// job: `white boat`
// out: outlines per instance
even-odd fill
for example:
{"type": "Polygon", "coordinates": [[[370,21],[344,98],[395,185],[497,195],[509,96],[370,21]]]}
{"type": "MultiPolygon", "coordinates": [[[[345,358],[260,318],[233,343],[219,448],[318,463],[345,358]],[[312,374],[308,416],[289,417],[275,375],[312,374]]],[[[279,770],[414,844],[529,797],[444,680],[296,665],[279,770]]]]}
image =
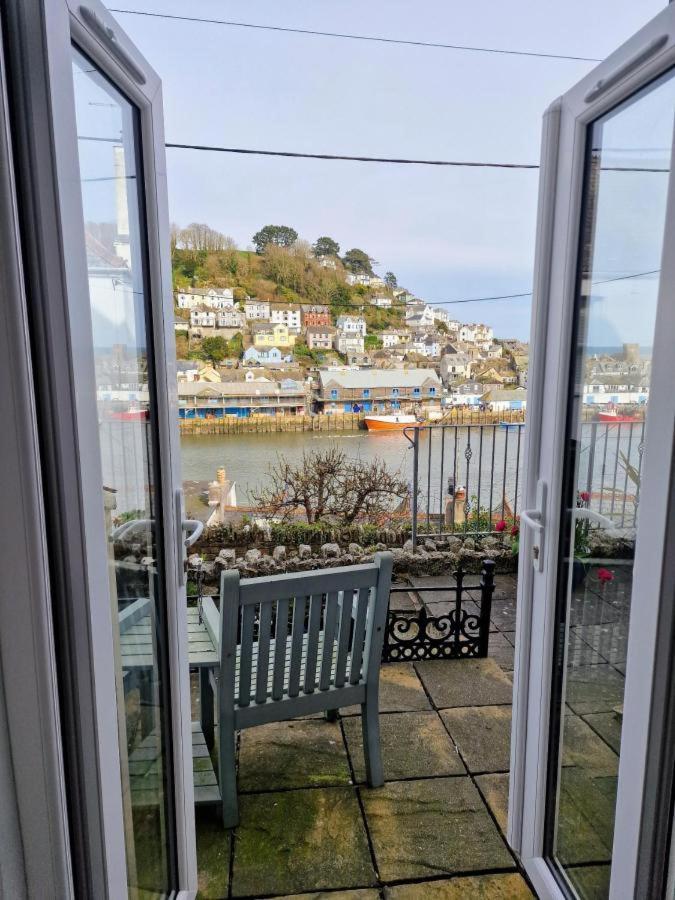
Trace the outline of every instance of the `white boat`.
{"type": "Polygon", "coordinates": [[[408,427],[419,427],[420,424],[415,415],[409,414],[397,414],[392,415],[369,415],[365,416],[365,421],[368,431],[393,431],[402,430],[408,427]]]}

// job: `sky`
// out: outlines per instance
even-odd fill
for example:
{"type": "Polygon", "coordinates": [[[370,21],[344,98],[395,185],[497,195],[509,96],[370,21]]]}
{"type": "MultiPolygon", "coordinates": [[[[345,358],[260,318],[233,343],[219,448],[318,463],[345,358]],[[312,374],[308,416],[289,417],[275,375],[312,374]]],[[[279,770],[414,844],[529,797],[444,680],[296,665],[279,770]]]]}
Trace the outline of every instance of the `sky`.
{"type": "MultiPolygon", "coordinates": [[[[591,70],[594,63],[393,45],[113,14],[163,80],[166,142],[342,154],[525,163],[539,162],[542,115],[548,104],[591,70]]],[[[422,167],[250,157],[167,148],[170,216],[175,223],[206,222],[248,248],[253,233],[266,223],[292,225],[306,241],[329,234],[345,249],[361,247],[377,261],[377,272],[393,271],[402,285],[430,302],[530,291],[532,283],[538,171],[422,167]]],[[[664,7],[664,0],[538,0],[452,2],[448,0],[343,0],[228,2],[217,0],[114,0],[109,7],[225,19],[241,22],[603,58],[664,7]]],[[[526,299],[447,306],[452,315],[464,321],[486,321],[498,335],[528,338],[531,302],[526,299]]]]}

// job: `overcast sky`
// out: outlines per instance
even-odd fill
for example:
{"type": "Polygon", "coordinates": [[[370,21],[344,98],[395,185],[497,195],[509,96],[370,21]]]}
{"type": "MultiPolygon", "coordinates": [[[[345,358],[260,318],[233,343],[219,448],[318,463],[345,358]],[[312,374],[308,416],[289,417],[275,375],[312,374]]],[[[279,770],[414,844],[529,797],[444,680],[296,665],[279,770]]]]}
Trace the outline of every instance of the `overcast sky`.
{"type": "MultiPolygon", "coordinates": [[[[163,80],[166,142],[365,155],[533,163],[539,160],[541,116],[547,105],[589,71],[594,63],[399,46],[114,14],[163,80]]],[[[345,249],[361,247],[378,261],[378,272],[395,271],[400,283],[431,302],[523,291],[531,289],[538,175],[536,171],[437,168],[249,157],[168,149],[170,218],[181,225],[201,220],[233,237],[241,247],[249,246],[253,232],[266,223],[291,225],[308,241],[327,233],[345,249]]],[[[224,2],[220,0],[111,0],[108,6],[292,27],[595,57],[604,57],[666,5],[662,0],[526,0],[454,2],[447,0],[377,0],[224,2]]],[[[530,302],[523,300],[445,307],[463,321],[488,321],[500,336],[528,337],[530,302]]]]}

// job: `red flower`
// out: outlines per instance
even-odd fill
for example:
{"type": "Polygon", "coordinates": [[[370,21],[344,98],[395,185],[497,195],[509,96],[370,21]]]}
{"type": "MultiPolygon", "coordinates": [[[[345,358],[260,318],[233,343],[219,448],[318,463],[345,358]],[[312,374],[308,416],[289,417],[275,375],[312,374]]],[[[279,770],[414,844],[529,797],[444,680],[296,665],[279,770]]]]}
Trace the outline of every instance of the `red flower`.
{"type": "Polygon", "coordinates": [[[587,491],[581,491],[579,495],[581,501],[585,502],[589,502],[591,497],[590,493],[587,491]]]}
{"type": "Polygon", "coordinates": [[[614,574],[609,570],[605,568],[600,568],[597,572],[597,576],[599,581],[604,584],[610,582],[614,579],[614,574]]]}
{"type": "Polygon", "coordinates": [[[495,531],[502,533],[506,528],[506,522],[503,520],[499,520],[495,525],[495,531]]]}
{"type": "Polygon", "coordinates": [[[509,533],[513,536],[517,536],[519,533],[519,526],[515,523],[511,528],[509,533]]]}

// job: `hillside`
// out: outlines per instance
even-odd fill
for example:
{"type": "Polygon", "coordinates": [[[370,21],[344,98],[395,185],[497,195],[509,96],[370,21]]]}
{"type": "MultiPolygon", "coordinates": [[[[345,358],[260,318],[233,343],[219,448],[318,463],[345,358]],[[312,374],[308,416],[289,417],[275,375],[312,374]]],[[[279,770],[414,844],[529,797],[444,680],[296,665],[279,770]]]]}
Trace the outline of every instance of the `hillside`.
{"type": "Polygon", "coordinates": [[[389,310],[377,309],[368,302],[372,296],[393,296],[391,289],[386,287],[371,288],[360,285],[349,285],[346,280],[348,271],[338,257],[328,257],[326,265],[321,265],[308,244],[296,241],[290,248],[269,244],[261,253],[240,250],[229,245],[221,249],[197,249],[175,246],[172,253],[173,284],[175,290],[213,288],[234,288],[236,300],[243,300],[247,296],[279,303],[321,304],[329,306],[334,317],[351,311],[362,312],[366,319],[369,332],[392,326],[399,327],[404,319],[402,305],[389,310]]]}

